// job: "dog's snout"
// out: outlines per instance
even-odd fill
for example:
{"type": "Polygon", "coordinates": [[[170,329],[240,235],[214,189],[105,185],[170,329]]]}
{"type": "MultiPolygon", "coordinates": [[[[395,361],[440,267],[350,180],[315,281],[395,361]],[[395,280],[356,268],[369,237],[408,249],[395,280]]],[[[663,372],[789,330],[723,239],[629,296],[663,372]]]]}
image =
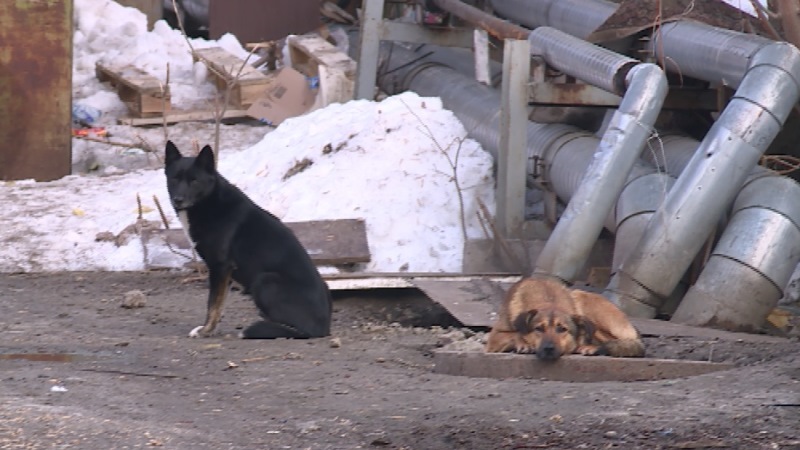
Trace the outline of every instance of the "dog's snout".
{"type": "Polygon", "coordinates": [[[551,341],[543,341],[539,347],[536,352],[537,357],[542,360],[553,360],[557,359],[560,355],[555,344],[551,341]]]}
{"type": "Polygon", "coordinates": [[[174,208],[179,209],[183,209],[185,201],[185,197],[181,195],[172,195],[170,199],[172,204],[174,208]]]}

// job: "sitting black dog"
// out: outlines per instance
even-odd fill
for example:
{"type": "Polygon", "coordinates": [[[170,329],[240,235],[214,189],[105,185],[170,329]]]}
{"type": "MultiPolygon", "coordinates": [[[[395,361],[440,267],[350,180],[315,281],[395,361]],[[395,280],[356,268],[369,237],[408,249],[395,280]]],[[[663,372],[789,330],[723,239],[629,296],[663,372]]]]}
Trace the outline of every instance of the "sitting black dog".
{"type": "Polygon", "coordinates": [[[330,334],[332,305],[330,291],[307,252],[292,231],[276,217],[257,205],[216,171],[213,150],[206,145],[196,157],[184,157],[170,140],[165,149],[165,170],[171,203],[187,229],[197,251],[208,267],[210,288],[206,323],[190,331],[190,337],[207,336],[214,331],[221,317],[224,302],[231,280],[239,282],[255,301],[263,319],[254,323],[242,332],[243,338],[303,338],[322,337],[330,334]]]}

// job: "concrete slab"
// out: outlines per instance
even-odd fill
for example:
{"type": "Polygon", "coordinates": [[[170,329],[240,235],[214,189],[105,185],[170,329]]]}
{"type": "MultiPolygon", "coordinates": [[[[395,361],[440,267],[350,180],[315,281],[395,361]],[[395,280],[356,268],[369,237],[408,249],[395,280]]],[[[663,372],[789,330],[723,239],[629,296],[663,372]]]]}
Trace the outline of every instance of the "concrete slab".
{"type": "Polygon", "coordinates": [[[434,351],[434,373],[484,378],[506,379],[511,378],[528,378],[555,381],[574,382],[591,382],[614,381],[626,382],[681,378],[734,368],[734,364],[693,361],[640,358],[618,358],[595,356],[591,357],[576,355],[564,357],[554,362],[540,361],[533,355],[505,353],[462,352],[451,351],[434,351]]]}

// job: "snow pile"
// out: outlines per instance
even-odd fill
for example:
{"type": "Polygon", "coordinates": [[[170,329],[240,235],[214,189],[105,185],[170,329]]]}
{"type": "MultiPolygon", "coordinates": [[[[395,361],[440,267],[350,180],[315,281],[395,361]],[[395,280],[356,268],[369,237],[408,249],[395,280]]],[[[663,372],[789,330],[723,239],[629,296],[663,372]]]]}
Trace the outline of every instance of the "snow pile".
{"type": "MultiPolygon", "coordinates": [[[[370,272],[460,272],[463,252],[462,219],[451,161],[459,161],[457,174],[464,203],[464,224],[469,237],[483,236],[476,214],[478,198],[494,211],[492,159],[475,141],[464,138],[467,132],[451,112],[443,109],[440,100],[407,93],[378,102],[358,101],[334,105],[287,121],[253,147],[236,153],[221,152],[220,171],[255,201],[285,221],[355,218],[365,218],[372,260],[363,269],[370,272]],[[305,159],[311,162],[304,170],[289,175],[305,159]]],[[[125,243],[96,242],[97,233],[110,232],[116,234],[135,222],[137,212],[136,193],[141,196],[146,219],[161,222],[152,198],[157,195],[174,227],[179,223],[169,205],[162,169],[101,178],[72,176],[50,183],[15,182],[0,188],[0,223],[0,272],[104,270],[141,270],[146,268],[142,243],[135,235],[125,243]]],[[[175,255],[171,265],[180,268],[186,260],[175,255]]]]}
{"type": "Polygon", "coordinates": [[[451,162],[458,161],[457,174],[465,205],[465,226],[469,238],[481,237],[483,232],[477,219],[477,198],[494,211],[492,159],[474,140],[464,140],[466,131],[452,113],[443,109],[439,98],[422,98],[412,93],[406,93],[380,102],[356,101],[343,105],[335,104],[302,117],[289,120],[250,149],[221,159],[220,170],[263,206],[286,221],[322,219],[366,218],[372,260],[367,271],[460,271],[463,246],[461,215],[451,162]],[[306,159],[312,163],[305,170],[283,180],[288,172],[306,159]]]}

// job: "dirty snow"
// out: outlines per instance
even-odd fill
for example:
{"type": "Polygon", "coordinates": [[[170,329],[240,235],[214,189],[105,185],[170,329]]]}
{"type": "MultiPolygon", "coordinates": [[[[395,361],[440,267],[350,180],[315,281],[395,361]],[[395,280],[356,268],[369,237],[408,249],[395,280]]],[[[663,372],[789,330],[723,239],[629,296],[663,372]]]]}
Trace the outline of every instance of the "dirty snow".
{"type": "MultiPolygon", "coordinates": [[[[378,102],[358,101],[334,105],[285,122],[273,132],[267,127],[240,125],[223,127],[220,171],[255,201],[285,221],[365,218],[372,261],[359,269],[371,272],[460,272],[465,232],[471,239],[484,236],[476,215],[478,198],[494,211],[492,159],[476,142],[465,138],[467,132],[451,112],[443,109],[440,100],[407,93],[378,102]],[[452,164],[455,160],[465,210],[462,217],[452,164]],[[305,158],[313,163],[304,170],[287,178],[287,173],[305,158]]],[[[137,193],[141,199],[145,220],[161,223],[153,198],[159,199],[173,228],[180,226],[168,202],[160,155],[144,155],[150,168],[99,171],[107,176],[72,175],[53,182],[15,181],[0,186],[0,223],[0,272],[142,270],[157,253],[159,266],[182,267],[187,260],[165,248],[146,248],[135,233],[125,242],[95,241],[99,233],[118,235],[137,220],[137,193]]],[[[117,137],[143,134],[163,152],[163,129],[139,130],[110,124],[126,110],[115,94],[95,79],[94,62],[130,63],[163,80],[169,60],[173,105],[183,110],[197,105],[196,99],[213,97],[213,86],[197,77],[184,37],[161,22],[149,33],[142,13],[107,0],[76,0],[75,58],[73,100],[103,110],[102,122],[117,137]]],[[[183,124],[170,127],[169,133],[185,154],[191,152],[190,140],[197,139],[201,145],[213,142],[210,124],[183,124]]],[[[218,42],[193,40],[196,49],[218,44],[240,55],[245,52],[231,35],[218,42]]],[[[112,149],[113,156],[122,160],[134,150],[112,149]]],[[[75,141],[74,147],[88,146],[84,141],[75,141]]]]}

